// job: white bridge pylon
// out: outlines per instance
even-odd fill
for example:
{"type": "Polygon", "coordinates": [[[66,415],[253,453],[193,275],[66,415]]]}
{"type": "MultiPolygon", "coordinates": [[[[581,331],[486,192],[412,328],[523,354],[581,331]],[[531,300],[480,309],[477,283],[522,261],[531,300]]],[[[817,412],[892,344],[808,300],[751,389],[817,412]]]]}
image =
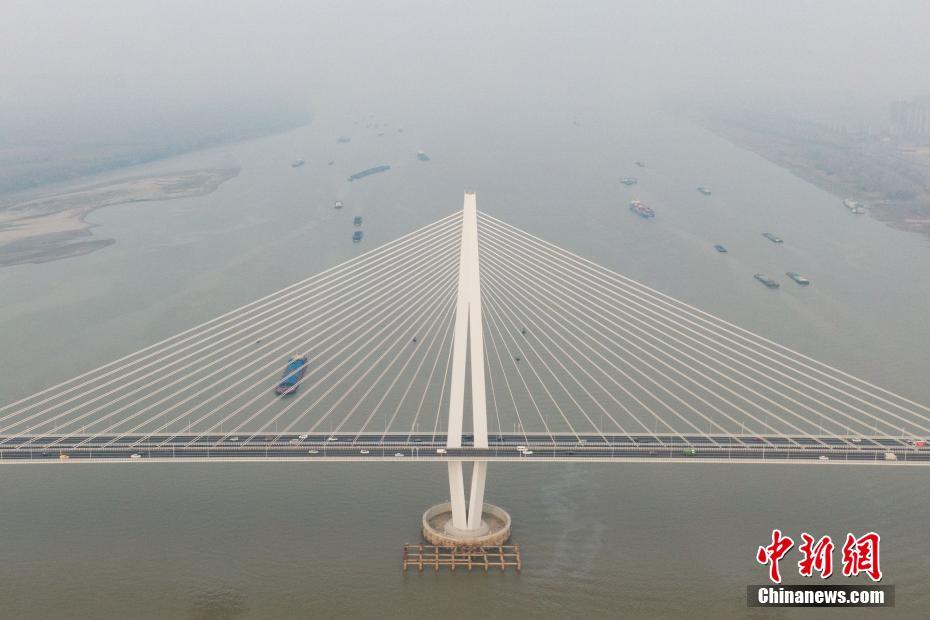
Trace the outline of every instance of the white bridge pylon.
{"type": "MultiPolygon", "coordinates": [[[[462,446],[467,361],[470,371],[470,382],[474,447],[488,448],[483,327],[478,242],[477,200],[475,191],[466,191],[464,197],[459,270],[451,371],[447,447],[458,448],[462,446]]],[[[487,471],[487,461],[474,461],[468,509],[466,513],[463,464],[461,460],[448,462],[453,527],[460,530],[475,530],[480,528],[487,471]]]]}

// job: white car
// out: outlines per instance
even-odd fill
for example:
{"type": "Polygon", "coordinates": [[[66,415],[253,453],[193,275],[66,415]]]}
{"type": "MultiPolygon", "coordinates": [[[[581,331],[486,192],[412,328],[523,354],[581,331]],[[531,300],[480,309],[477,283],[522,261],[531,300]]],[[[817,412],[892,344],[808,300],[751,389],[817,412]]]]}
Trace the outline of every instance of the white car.
{"type": "Polygon", "coordinates": [[[302,441],[308,439],[309,435],[307,434],[302,434],[297,437],[302,441]]]}
{"type": "Polygon", "coordinates": [[[820,455],[818,458],[818,460],[823,461],[828,461],[829,459],[829,457],[825,455],[820,455]]]}
{"type": "Polygon", "coordinates": [[[329,442],[334,442],[338,441],[338,437],[333,436],[329,436],[327,440],[329,442]]]}
{"type": "Polygon", "coordinates": [[[365,449],[361,449],[363,450],[360,450],[360,454],[366,455],[370,453],[369,450],[365,449]]]}
{"type": "Polygon", "coordinates": [[[229,437],[229,441],[234,442],[238,442],[240,438],[238,436],[234,436],[230,438],[229,437]]]}
{"type": "Polygon", "coordinates": [[[295,445],[299,444],[300,441],[299,440],[295,438],[296,439],[292,439],[287,442],[291,445],[295,445]]]}
{"type": "Polygon", "coordinates": [[[319,452],[319,451],[315,449],[312,449],[308,451],[308,454],[318,454],[319,452]]]}
{"type": "Polygon", "coordinates": [[[525,450],[521,453],[525,456],[528,456],[533,454],[533,451],[531,450],[525,450]]]}
{"type": "Polygon", "coordinates": [[[885,453],[884,454],[884,460],[889,461],[894,461],[898,460],[896,454],[895,454],[891,452],[887,452],[885,453]]]}
{"type": "Polygon", "coordinates": [[[515,449],[519,452],[523,452],[528,448],[524,445],[517,445],[515,449]]]}
{"type": "Polygon", "coordinates": [[[447,453],[447,450],[443,448],[437,448],[436,450],[436,454],[442,455],[447,453]]]}
{"type": "Polygon", "coordinates": [[[396,457],[404,457],[405,455],[404,453],[398,452],[393,455],[396,457]]]}
{"type": "Polygon", "coordinates": [[[132,459],[141,459],[142,457],[142,455],[138,453],[134,453],[130,455],[131,460],[132,459]]]}

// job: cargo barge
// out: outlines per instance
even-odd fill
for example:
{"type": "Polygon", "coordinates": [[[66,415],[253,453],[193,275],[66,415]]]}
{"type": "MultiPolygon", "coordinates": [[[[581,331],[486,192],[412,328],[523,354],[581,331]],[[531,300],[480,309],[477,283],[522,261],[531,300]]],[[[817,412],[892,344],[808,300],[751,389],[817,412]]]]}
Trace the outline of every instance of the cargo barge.
{"type": "Polygon", "coordinates": [[[297,357],[296,355],[290,359],[285,369],[281,380],[275,389],[276,394],[284,396],[291,394],[297,391],[299,384],[305,373],[308,360],[306,355],[297,357]]]}
{"type": "Polygon", "coordinates": [[[761,282],[767,287],[771,289],[776,289],[780,287],[779,283],[763,274],[759,273],[754,274],[754,278],[761,282]]]}
{"type": "Polygon", "coordinates": [[[644,218],[655,218],[655,211],[638,200],[634,200],[630,202],[630,210],[634,213],[644,218]]]}
{"type": "Polygon", "coordinates": [[[347,179],[351,182],[371,175],[376,174],[387,171],[391,169],[391,165],[381,165],[366,169],[353,174],[347,179]]]}

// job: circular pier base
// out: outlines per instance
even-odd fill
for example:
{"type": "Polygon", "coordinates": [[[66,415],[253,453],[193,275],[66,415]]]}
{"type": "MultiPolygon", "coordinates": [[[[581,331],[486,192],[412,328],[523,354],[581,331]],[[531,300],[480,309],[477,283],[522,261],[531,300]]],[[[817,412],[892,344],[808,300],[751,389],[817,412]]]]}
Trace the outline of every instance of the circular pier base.
{"type": "Polygon", "coordinates": [[[429,543],[441,546],[490,546],[503,545],[511,536],[511,516],[500,507],[485,503],[483,507],[481,525],[476,530],[464,530],[452,527],[452,518],[451,505],[448,501],[431,507],[422,516],[422,534],[429,543]]]}

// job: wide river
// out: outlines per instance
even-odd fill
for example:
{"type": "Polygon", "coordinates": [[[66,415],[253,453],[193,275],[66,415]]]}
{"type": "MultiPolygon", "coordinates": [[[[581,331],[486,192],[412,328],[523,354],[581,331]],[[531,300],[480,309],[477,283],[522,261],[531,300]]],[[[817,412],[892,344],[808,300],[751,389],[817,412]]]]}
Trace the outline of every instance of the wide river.
{"type": "MultiPolygon", "coordinates": [[[[461,208],[463,188],[476,188],[481,209],[698,307],[920,402],[930,403],[930,250],[926,239],[847,212],[838,199],[689,122],[657,113],[590,112],[576,115],[541,108],[471,119],[464,108],[417,116],[326,114],[298,130],[150,164],[112,176],[239,164],[242,173],[206,197],[117,206],[92,213],[95,233],[118,243],[80,258],[0,269],[0,404],[9,402],[197,324],[461,208]],[[655,221],[636,219],[625,206],[638,197],[658,211],[655,221]],[[392,171],[347,184],[348,174],[384,162],[392,171]],[[366,237],[360,247],[350,243],[352,214],[364,215],[366,237]],[[780,277],[782,289],[770,291],[751,278],[758,270],[780,277]],[[804,289],[782,277],[792,269],[814,280],[804,289]],[[786,240],[778,247],[759,236],[768,229],[786,240]],[[618,183],[627,174],[640,179],[632,190],[618,183]],[[434,158],[427,164],[416,160],[420,147],[434,158]],[[694,191],[699,184],[713,188],[711,198],[694,191]],[[714,253],[714,242],[728,245],[728,255],[714,253]],[[333,200],[344,199],[347,209],[333,211],[333,200]]],[[[487,498],[511,511],[524,556],[523,574],[402,573],[401,544],[417,540],[420,513],[447,493],[445,467],[435,464],[242,464],[7,466],[0,468],[0,616],[14,618],[516,617],[825,617],[831,610],[747,611],[746,586],[767,578],[754,553],[777,526],[796,538],[804,531],[841,539],[849,532],[880,532],[884,583],[897,586],[896,609],[890,615],[925,618],[930,611],[930,470],[921,468],[784,465],[629,464],[491,465],[487,498]]],[[[797,582],[794,552],[782,568],[797,582]]],[[[870,614],[844,610],[837,617],[866,617],[870,614]]]]}

